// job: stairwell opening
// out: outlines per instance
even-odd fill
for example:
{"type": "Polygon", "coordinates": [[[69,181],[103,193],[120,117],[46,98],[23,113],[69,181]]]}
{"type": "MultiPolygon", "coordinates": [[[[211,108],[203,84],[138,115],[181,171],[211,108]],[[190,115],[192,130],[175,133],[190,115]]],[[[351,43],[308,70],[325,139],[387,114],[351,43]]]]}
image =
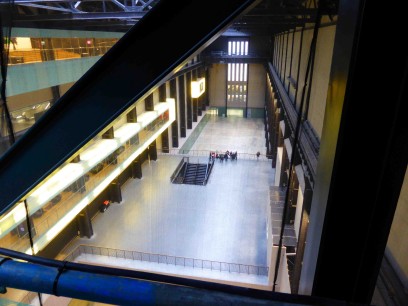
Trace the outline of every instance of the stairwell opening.
{"type": "Polygon", "coordinates": [[[173,173],[171,177],[171,182],[175,184],[183,184],[198,185],[205,186],[207,183],[212,169],[214,165],[214,159],[209,159],[207,163],[198,163],[190,162],[189,157],[183,157],[173,173]]]}

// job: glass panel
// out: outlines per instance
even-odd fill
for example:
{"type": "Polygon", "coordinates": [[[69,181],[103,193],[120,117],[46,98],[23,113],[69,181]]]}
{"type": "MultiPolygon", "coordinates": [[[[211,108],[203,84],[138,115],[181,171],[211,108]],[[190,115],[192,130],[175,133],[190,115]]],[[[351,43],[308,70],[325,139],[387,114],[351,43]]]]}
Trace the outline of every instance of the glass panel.
{"type": "MultiPolygon", "coordinates": [[[[115,139],[106,139],[98,136],[80,153],[80,161],[66,164],[57,172],[46,180],[28,196],[26,200],[32,228],[31,235],[33,240],[35,252],[44,248],[51,240],[55,238],[68,223],[74,220],[75,216],[102,192],[113,180],[118,175],[117,171],[122,171],[141,153],[143,148],[152,142],[165,125],[169,126],[170,112],[174,112],[174,102],[169,102],[156,104],[153,111],[143,113],[138,115],[138,123],[129,123],[119,118],[118,122],[123,122],[115,126],[115,139]]],[[[20,202],[3,217],[0,222],[1,228],[0,234],[1,246],[27,253],[31,252],[25,218],[26,212],[24,203],[20,202]]],[[[122,118],[128,118],[124,114],[122,118]]]]}
{"type": "MultiPolygon", "coordinates": [[[[20,109],[12,111],[10,114],[13,126],[14,132],[19,132],[24,131],[33,125],[41,116],[41,115],[51,107],[51,101],[46,101],[37,104],[20,109]]],[[[8,131],[5,130],[3,135],[8,135],[8,131]]]]}

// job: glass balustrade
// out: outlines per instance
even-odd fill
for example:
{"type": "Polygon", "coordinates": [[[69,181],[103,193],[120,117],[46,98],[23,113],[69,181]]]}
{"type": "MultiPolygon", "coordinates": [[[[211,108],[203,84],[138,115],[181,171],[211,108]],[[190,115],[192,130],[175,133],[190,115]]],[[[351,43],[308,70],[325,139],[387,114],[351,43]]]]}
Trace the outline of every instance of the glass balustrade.
{"type": "MultiPolygon", "coordinates": [[[[155,111],[146,112],[138,116],[138,123],[125,123],[115,129],[115,139],[103,139],[99,136],[95,137],[92,144],[81,153],[81,160],[77,163],[70,163],[61,168],[58,172],[49,178],[27,197],[26,201],[30,217],[31,233],[35,253],[46,245],[68,224],[74,219],[77,214],[89,204],[124,170],[174,121],[174,99],[169,99],[167,103],[159,103],[155,105],[155,111]]],[[[22,252],[31,253],[31,248],[26,217],[26,210],[23,202],[19,202],[7,213],[0,220],[0,246],[22,252]]]]}
{"type": "Polygon", "coordinates": [[[30,37],[13,37],[10,44],[8,65],[16,65],[57,60],[63,60],[87,57],[96,56],[101,56],[107,52],[118,40],[118,38],[52,38],[30,37]]]}

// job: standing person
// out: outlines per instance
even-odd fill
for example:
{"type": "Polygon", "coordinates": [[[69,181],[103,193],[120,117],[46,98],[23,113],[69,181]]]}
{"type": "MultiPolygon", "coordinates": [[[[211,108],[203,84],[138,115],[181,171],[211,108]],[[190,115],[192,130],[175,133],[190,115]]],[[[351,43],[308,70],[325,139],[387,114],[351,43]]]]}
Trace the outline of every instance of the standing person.
{"type": "Polygon", "coordinates": [[[258,161],[260,154],[259,150],[256,154],[257,158],[258,161]]]}

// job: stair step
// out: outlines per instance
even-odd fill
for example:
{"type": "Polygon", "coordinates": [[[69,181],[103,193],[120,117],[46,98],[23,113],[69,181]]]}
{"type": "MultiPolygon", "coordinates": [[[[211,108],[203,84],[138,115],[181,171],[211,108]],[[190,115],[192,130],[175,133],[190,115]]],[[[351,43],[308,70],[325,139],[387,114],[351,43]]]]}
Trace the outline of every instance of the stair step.
{"type": "Polygon", "coordinates": [[[213,164],[186,163],[185,163],[183,167],[182,171],[179,172],[179,175],[183,175],[185,177],[179,178],[179,177],[173,180],[174,183],[179,183],[195,185],[205,185],[206,183],[206,178],[213,165],[213,164]]]}

